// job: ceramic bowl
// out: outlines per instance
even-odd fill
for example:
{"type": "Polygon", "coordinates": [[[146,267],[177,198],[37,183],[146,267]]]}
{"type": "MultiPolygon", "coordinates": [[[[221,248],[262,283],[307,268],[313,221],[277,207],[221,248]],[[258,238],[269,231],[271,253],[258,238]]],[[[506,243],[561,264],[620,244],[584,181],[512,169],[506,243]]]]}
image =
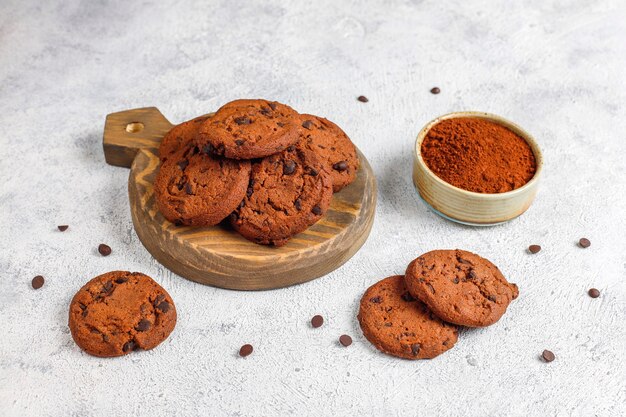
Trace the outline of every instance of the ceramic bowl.
{"type": "Polygon", "coordinates": [[[482,112],[466,111],[452,113],[441,116],[431,121],[420,131],[416,141],[414,152],[413,181],[422,199],[436,212],[444,217],[457,222],[470,225],[485,226],[499,224],[515,218],[525,212],[534,200],[538,187],[543,165],[543,157],[538,145],[531,135],[515,124],[499,116],[482,112]],[[468,117],[485,119],[499,124],[506,127],[525,139],[530,146],[534,154],[537,166],[535,174],[531,180],[523,186],[509,192],[490,194],[472,192],[454,186],[444,181],[433,173],[428,167],[421,156],[421,145],[429,130],[441,120],[468,117]]]}

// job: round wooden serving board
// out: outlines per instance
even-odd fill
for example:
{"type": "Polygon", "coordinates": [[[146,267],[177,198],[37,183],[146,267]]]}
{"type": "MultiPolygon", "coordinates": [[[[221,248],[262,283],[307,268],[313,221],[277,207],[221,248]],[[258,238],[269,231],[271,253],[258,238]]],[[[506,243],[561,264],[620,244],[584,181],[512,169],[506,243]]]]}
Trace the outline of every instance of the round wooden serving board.
{"type": "Polygon", "coordinates": [[[204,284],[231,289],[256,290],[279,288],[308,281],[322,276],[339,267],[354,255],[367,239],[374,219],[377,191],[376,181],[368,161],[357,149],[361,165],[355,182],[333,195],[331,207],[321,220],[304,232],[293,237],[285,246],[277,248],[255,244],[245,239],[225,225],[198,228],[175,225],[164,218],[157,209],[153,191],[153,183],[159,166],[158,147],[162,138],[173,126],[155,107],[149,107],[109,114],[106,119],[103,141],[106,162],[112,165],[130,167],[129,184],[130,207],[135,230],[142,243],[159,262],[182,277],[204,284]]]}

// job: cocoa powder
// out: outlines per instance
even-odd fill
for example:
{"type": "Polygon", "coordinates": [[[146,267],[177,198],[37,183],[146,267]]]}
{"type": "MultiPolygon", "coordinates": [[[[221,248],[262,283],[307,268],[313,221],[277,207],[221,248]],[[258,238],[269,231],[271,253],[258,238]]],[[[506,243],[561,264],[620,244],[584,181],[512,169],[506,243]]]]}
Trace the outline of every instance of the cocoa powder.
{"type": "Polygon", "coordinates": [[[436,124],[430,129],[421,145],[421,154],[426,164],[439,178],[452,185],[470,191],[481,193],[502,193],[516,189],[524,185],[534,176],[536,169],[536,160],[531,148],[523,138],[502,125],[483,119],[469,117],[446,119],[436,124]]]}

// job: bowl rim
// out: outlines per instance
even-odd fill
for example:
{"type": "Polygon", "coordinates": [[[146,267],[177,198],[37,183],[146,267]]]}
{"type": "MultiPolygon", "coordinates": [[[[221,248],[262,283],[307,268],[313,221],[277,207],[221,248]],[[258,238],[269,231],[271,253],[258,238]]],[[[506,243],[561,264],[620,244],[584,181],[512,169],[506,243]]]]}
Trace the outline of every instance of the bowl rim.
{"type": "Polygon", "coordinates": [[[437,117],[428,122],[420,131],[416,139],[414,150],[414,158],[437,183],[451,190],[468,196],[491,200],[497,200],[504,199],[524,193],[533,188],[538,182],[543,169],[543,155],[539,146],[534,137],[518,125],[503,117],[495,114],[479,111],[459,111],[445,114],[437,117]],[[421,152],[421,145],[428,132],[433,126],[441,121],[455,118],[480,118],[492,121],[512,130],[526,141],[529,145],[535,157],[536,165],[536,171],[532,178],[524,185],[516,189],[502,193],[480,193],[463,189],[455,186],[445,181],[436,175],[428,166],[423,159],[421,152]]]}

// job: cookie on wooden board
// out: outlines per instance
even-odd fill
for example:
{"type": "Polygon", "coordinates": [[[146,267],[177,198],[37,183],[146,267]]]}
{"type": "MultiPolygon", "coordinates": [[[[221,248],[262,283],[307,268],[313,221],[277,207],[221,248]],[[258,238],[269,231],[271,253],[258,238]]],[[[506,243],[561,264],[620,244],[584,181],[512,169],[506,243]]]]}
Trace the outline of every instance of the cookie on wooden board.
{"type": "Polygon", "coordinates": [[[258,99],[242,99],[230,102],[221,107],[214,116],[203,123],[198,132],[197,141],[202,150],[234,159],[249,159],[260,158],[280,152],[297,142],[299,138],[298,129],[299,122],[298,113],[289,106],[273,101],[258,99]]]}
{"type": "Polygon", "coordinates": [[[406,287],[403,276],[391,276],[380,281],[373,285],[366,291],[361,300],[358,318],[362,330],[366,338],[379,350],[390,355],[408,359],[420,359],[433,358],[453,347],[458,338],[458,331],[455,326],[444,322],[435,316],[426,305],[411,296],[406,287]]]}
{"type": "Polygon", "coordinates": [[[422,301],[441,319],[454,324],[472,327],[483,327],[496,323],[505,312],[509,304],[519,294],[517,285],[509,283],[493,263],[473,253],[461,250],[435,250],[422,255],[410,263],[405,274],[406,284],[411,294],[422,301]]]}
{"type": "Polygon", "coordinates": [[[333,181],[333,191],[337,192],[354,181],[359,165],[359,160],[356,152],[356,148],[344,131],[335,124],[327,119],[312,115],[304,114],[301,116],[300,139],[297,146],[306,148],[316,153],[321,161],[326,164],[333,181]]]}
{"type": "Polygon", "coordinates": [[[159,148],[159,157],[162,163],[164,162],[171,156],[181,148],[195,139],[199,129],[200,125],[208,119],[208,116],[200,116],[175,126],[165,135],[161,141],[159,148]]]}
{"type": "Polygon", "coordinates": [[[248,187],[245,199],[241,202],[240,207],[231,215],[231,224],[241,235],[255,243],[282,246],[294,235],[303,231],[318,221],[328,209],[332,196],[332,181],[324,166],[317,158],[315,154],[305,149],[300,149],[293,146],[283,152],[267,157],[253,163],[248,187]]]}
{"type": "Polygon", "coordinates": [[[137,349],[150,350],[165,340],[174,329],[177,317],[175,306],[170,296],[162,287],[149,277],[141,273],[122,271],[113,271],[94,278],[82,287],[72,299],[69,310],[69,325],[73,339],[87,353],[101,357],[112,357],[125,355],[137,349]]]}
{"type": "Polygon", "coordinates": [[[213,154],[201,152],[198,146],[191,143],[171,155],[161,165],[154,184],[154,191],[157,204],[162,215],[170,221],[180,225],[204,226],[217,224],[225,218],[236,209],[245,196],[250,174],[250,162],[227,159],[213,154]]]}

